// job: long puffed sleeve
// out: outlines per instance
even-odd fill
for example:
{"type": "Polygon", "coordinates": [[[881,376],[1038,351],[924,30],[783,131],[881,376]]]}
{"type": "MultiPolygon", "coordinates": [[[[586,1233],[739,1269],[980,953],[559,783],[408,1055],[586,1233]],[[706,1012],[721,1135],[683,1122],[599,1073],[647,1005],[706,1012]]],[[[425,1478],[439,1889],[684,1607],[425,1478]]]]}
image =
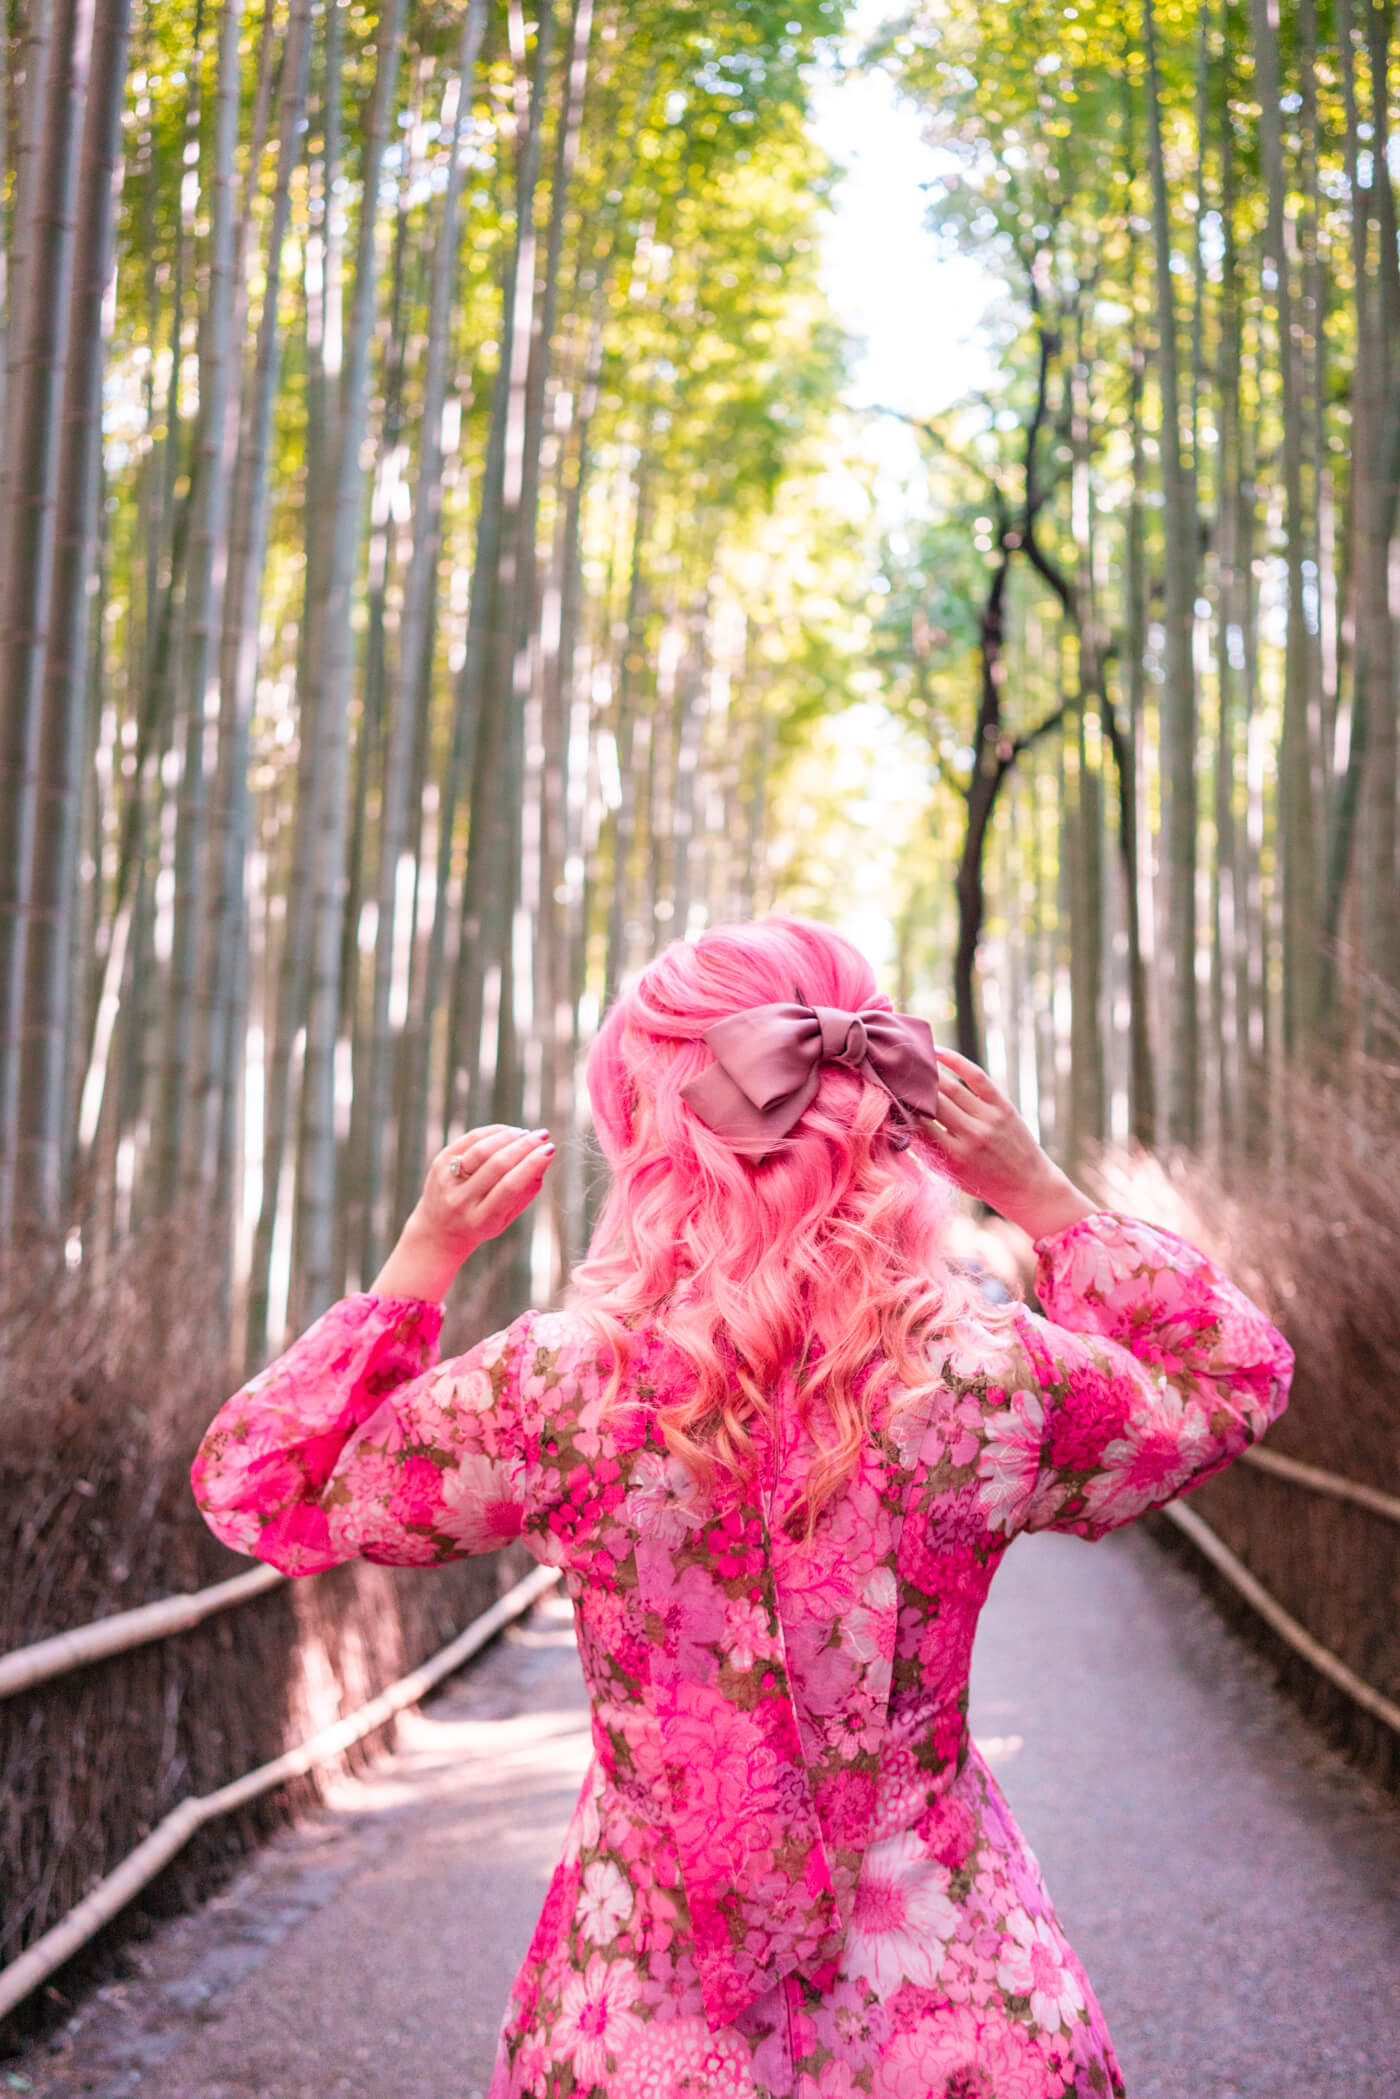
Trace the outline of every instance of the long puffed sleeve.
{"type": "Polygon", "coordinates": [[[1170,1231],[1101,1211],[1038,1245],[1037,1287],[1047,1318],[1024,1313],[1017,1322],[1030,1373],[996,1424],[983,1462],[1003,1500],[1001,1520],[1008,1530],[1053,1528],[1095,1538],[1206,1479],[1258,1438],[1285,1408],[1293,1364],[1290,1346],[1259,1310],[1201,1252],[1170,1231]]]}
{"type": "Polygon", "coordinates": [[[224,1404],[204,1438],[191,1473],[196,1500],[211,1528],[227,1544],[292,1574],[309,1574],[357,1557],[388,1564],[432,1564],[498,1548],[519,1535],[525,1518],[528,1459],[519,1403],[521,1365],[531,1346],[532,1313],[460,1357],[433,1367],[443,1317],[439,1305],[360,1294],[333,1305],[295,1344],[224,1404]]]}

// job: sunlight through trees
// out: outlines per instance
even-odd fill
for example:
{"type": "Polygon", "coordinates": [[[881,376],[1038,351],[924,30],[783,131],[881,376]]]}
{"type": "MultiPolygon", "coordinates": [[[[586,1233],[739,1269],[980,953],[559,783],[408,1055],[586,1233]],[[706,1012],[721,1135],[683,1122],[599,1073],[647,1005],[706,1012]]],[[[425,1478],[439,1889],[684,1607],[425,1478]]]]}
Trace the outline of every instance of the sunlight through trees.
{"type": "Polygon", "coordinates": [[[580,1053],[618,980],[672,934],[773,904],[872,909],[845,794],[864,737],[897,984],[1002,1078],[1067,1160],[1110,1138],[1262,1157],[1278,1144],[1283,1077],[1355,1049],[1383,1064],[1400,1010],[1394,547],[1400,453],[1390,0],[1117,0],[999,10],[948,0],[885,23],[868,52],[926,124],[932,221],[995,290],[996,387],[916,427],[928,479],[896,523],[873,505],[870,430],[844,398],[850,357],[818,270],[834,181],[810,123],[816,69],[854,62],[838,0],[369,6],[335,0],[14,0],[5,18],[0,509],[0,1219],[93,1272],[157,1220],[187,1217],[213,1262],[234,1351],[246,1359],[377,1267],[432,1148],[473,1120],[547,1122],[565,1142],[548,1209],[482,1288],[492,1312],[557,1287],[588,1225],[591,1174],[576,1095],[580,1053]]]}
{"type": "MultiPolygon", "coordinates": [[[[377,13],[344,0],[137,6],[110,0],[36,0],[9,23],[5,307],[3,872],[0,876],[0,1190],[7,1219],[62,1232],[85,1264],[181,1206],[207,1239],[252,1358],[278,1330],[374,1272],[431,1149],[470,1118],[573,1123],[576,1053],[602,997],[670,931],[754,908],[768,777],[793,718],[824,683],[820,622],[802,616],[809,557],[772,519],[819,470],[818,442],[840,378],[840,342],[816,286],[817,221],[831,172],[805,136],[806,64],[835,11],[810,0],[778,7],[388,6],[377,13]]],[[[547,1291],[584,1212],[583,1165],[573,1150],[535,1267],[547,1291]]]]}
{"type": "Polygon", "coordinates": [[[1389,148],[1392,8],[1264,4],[1035,6],[1002,11],[950,2],[917,12],[881,38],[878,56],[920,108],[944,169],[931,209],[948,242],[977,256],[1001,294],[992,320],[1006,343],[995,393],[933,420],[921,433],[930,471],[927,502],[885,551],[877,642],[894,702],[923,737],[942,785],[934,825],[959,811],[957,1017],[963,1048],[984,1047],[1068,1157],[1108,1136],[1190,1147],[1266,1150],[1284,1062],[1314,1071],[1348,1045],[1381,1054],[1400,1016],[1392,558],[1400,453],[1400,393],[1393,352],[1398,257],[1389,148]],[[985,921],[980,1007],[971,965],[985,921]]]}

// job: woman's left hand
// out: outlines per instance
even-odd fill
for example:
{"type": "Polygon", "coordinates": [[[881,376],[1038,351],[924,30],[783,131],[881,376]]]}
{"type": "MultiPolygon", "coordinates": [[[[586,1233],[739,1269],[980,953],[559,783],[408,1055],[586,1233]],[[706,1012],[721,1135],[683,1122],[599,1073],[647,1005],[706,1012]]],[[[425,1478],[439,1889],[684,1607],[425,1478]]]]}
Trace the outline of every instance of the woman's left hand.
{"type": "Polygon", "coordinates": [[[441,1301],[460,1266],[481,1244],[503,1233],[537,1195],[555,1149],[546,1130],[528,1131],[494,1124],[474,1130],[445,1147],[431,1163],[421,1195],[392,1254],[371,1287],[373,1294],[441,1301]]]}

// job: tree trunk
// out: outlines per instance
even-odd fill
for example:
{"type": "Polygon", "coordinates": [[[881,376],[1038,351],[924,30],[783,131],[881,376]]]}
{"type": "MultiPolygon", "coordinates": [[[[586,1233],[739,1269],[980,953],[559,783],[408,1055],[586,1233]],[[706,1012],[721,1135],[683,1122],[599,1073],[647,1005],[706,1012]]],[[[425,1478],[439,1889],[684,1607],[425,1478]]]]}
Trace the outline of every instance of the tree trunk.
{"type": "Polygon", "coordinates": [[[1316,971],[1318,935],[1316,836],[1308,683],[1310,648],[1304,601],[1305,530],[1302,458],[1303,403],[1293,308],[1293,245],[1286,222],[1278,36],[1278,0],[1251,0],[1257,90],[1260,103],[1260,147],[1267,201],[1264,260],[1272,269],[1281,391],[1285,554],[1288,594],[1283,725],[1280,751],[1278,828],[1282,877],[1284,990],[1283,1023],[1285,1053],[1303,1055],[1316,1028],[1316,971]]]}
{"type": "Polygon", "coordinates": [[[239,48],[243,0],[223,0],[219,37],[207,283],[201,303],[200,390],[197,448],[197,497],[184,595],[182,690],[176,733],[183,741],[174,864],[174,922],[167,995],[166,1030],[157,1158],[156,1200],[162,1214],[170,1212],[183,1186],[197,1185],[203,1161],[189,1139],[192,1080],[195,1006],[207,847],[211,723],[216,719],[217,649],[226,548],[232,429],[229,405],[237,354],[233,335],[234,179],[241,83],[239,48]]]}
{"type": "Polygon", "coordinates": [[[1193,658],[1196,519],[1192,512],[1190,480],[1182,457],[1177,315],[1172,278],[1171,226],[1164,156],[1153,0],[1143,0],[1148,156],[1152,209],[1158,332],[1158,367],[1162,412],[1160,440],[1165,532],[1165,680],[1162,704],[1163,791],[1166,802],[1166,884],[1168,1011],[1166,1138],[1172,1144],[1194,1145],[1199,1130],[1199,1025],[1196,980],[1196,699],[1193,658]]]}
{"type": "Polygon", "coordinates": [[[966,792],[966,822],[955,882],[958,918],[953,977],[958,1052],[980,1064],[982,1060],[981,1028],[976,995],[976,959],[985,913],[983,866],[986,839],[1003,773],[1000,761],[1000,693],[1004,670],[1002,659],[1006,599],[1011,557],[1001,533],[999,559],[989,581],[987,597],[980,615],[980,702],[973,744],[973,769],[966,792]]]}
{"type": "Polygon", "coordinates": [[[15,1202],[27,941],[30,928],[40,732],[52,589],[62,392],[67,352],[80,143],[93,29],[93,0],[57,0],[53,56],[48,75],[30,271],[22,302],[20,355],[11,368],[16,428],[15,471],[6,496],[11,515],[6,572],[0,575],[0,902],[0,1234],[8,1229],[15,1202]]]}
{"type": "Polygon", "coordinates": [[[378,274],[375,220],[380,174],[394,103],[407,0],[392,0],[380,23],[375,83],[362,152],[362,195],[354,288],[337,413],[324,595],[318,611],[319,646],[313,668],[318,830],[313,876],[313,917],[297,1185],[298,1321],[318,1313],[333,1296],[335,1169],[335,1058],[340,1006],[338,969],[345,890],[345,838],[349,703],[353,658],[351,600],[356,570],[362,484],[360,453],[368,402],[368,366],[378,274]]]}
{"type": "Polygon", "coordinates": [[[79,182],[70,338],[58,477],[51,640],[47,653],[38,764],[39,772],[32,901],[34,917],[27,945],[24,1050],[22,1059],[18,1203],[20,1211],[54,1230],[66,1211],[70,1165],[69,1080],[76,1016],[71,1009],[71,948],[77,890],[77,848],[88,732],[89,608],[98,538],[101,491],[101,410],[106,341],[103,313],[113,262],[113,237],[131,0],[98,0],[79,182]]]}

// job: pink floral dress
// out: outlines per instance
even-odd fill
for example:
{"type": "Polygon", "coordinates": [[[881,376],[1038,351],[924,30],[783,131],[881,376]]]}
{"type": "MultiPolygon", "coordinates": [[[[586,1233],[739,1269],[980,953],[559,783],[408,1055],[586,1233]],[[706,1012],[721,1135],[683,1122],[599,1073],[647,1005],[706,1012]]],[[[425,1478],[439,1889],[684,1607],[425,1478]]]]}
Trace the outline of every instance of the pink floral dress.
{"type": "Polygon", "coordinates": [[[353,1558],[426,1565],[524,1539],[538,1559],[561,1567],[574,1604],[596,1745],[560,1863],[506,2012],[490,2099],[854,2099],[1081,2099],[1123,2091],[1103,2017],[1057,1922],[1038,1870],[966,1728],[969,1663],[978,1614],[1007,1543],[1020,1531],[1051,1527],[1096,1537],[1223,1467],[1283,1409],[1292,1359],[1280,1335],[1204,1256],[1168,1232],[1101,1212],[1039,1246],[1039,1293],[1049,1315],[971,1322],[946,1334],[937,1393],[912,1410],[895,1410],[808,1545],[783,1529],[812,1455],[809,1433],[792,1428],[751,1492],[703,1492],[661,1445],[649,1404],[688,1374],[662,1332],[640,1337],[627,1372],[627,1409],[603,1415],[608,1356],[576,1313],[525,1314],[504,1332],[434,1369],[439,1308],[363,1295],[336,1304],[289,1351],[226,1404],[206,1436],[193,1473],[200,1507],[223,1540],[297,1575],[353,1558]]]}

